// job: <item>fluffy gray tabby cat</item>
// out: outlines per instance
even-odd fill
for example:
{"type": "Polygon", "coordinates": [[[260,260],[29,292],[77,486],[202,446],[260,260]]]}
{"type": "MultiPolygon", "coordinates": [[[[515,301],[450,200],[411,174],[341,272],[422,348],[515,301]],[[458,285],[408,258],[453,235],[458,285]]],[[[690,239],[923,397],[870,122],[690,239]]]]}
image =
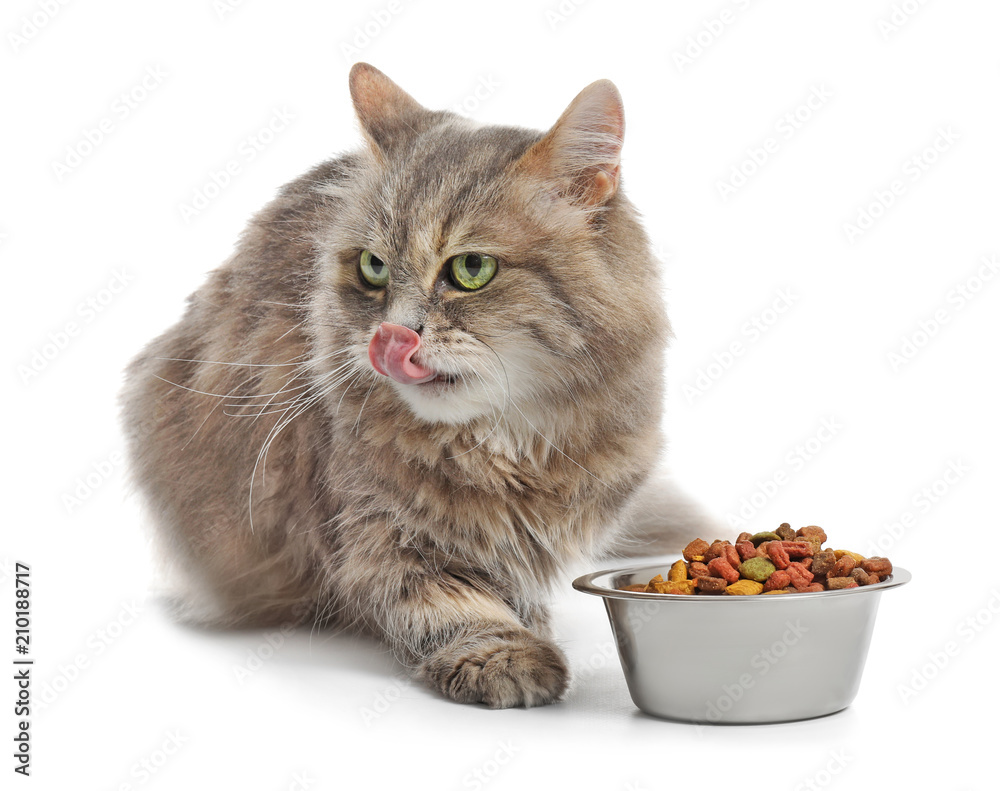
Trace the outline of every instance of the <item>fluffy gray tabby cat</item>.
{"type": "Polygon", "coordinates": [[[548,133],[478,124],[451,113],[426,110],[378,70],[360,63],[350,71],[350,92],[368,144],[361,150],[324,163],[289,184],[250,222],[234,253],[191,298],[183,319],[147,346],[128,369],[123,412],[134,476],[175,556],[197,583],[199,600],[223,624],[264,624],[311,618],[376,634],[433,687],[454,700],[503,707],[554,702],[567,688],[567,662],[549,636],[545,599],[558,571],[571,562],[593,558],[621,539],[637,492],[648,479],[661,446],[662,356],[668,332],[656,262],[635,210],[619,189],[619,161],[624,125],[620,95],[612,83],[600,80],[582,91],[548,133]]]}

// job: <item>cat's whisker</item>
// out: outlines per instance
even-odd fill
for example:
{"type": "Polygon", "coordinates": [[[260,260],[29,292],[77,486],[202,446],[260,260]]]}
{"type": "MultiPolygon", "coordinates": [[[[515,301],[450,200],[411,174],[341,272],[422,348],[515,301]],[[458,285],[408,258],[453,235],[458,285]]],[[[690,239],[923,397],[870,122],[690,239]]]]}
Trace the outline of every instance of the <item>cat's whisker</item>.
{"type": "Polygon", "coordinates": [[[502,384],[500,388],[502,397],[500,404],[496,403],[493,398],[493,387],[490,386],[478,371],[476,371],[476,376],[482,384],[484,390],[490,403],[492,413],[495,419],[493,426],[488,434],[484,437],[484,441],[494,434],[502,421],[506,413],[506,409],[507,393],[503,391],[502,384]]]}
{"type": "Polygon", "coordinates": [[[496,407],[489,393],[491,389],[487,382],[481,376],[478,371],[473,371],[474,375],[479,379],[490,402],[492,412],[496,419],[490,431],[478,442],[473,446],[463,452],[447,457],[449,460],[458,458],[474,451],[483,445],[496,431],[502,421],[505,414],[506,401],[502,410],[498,417],[496,407]]]}
{"type": "Polygon", "coordinates": [[[275,414],[283,414],[288,408],[278,408],[285,404],[294,406],[296,401],[289,401],[276,404],[274,409],[264,409],[263,411],[247,412],[242,413],[225,411],[224,414],[229,417],[242,418],[247,418],[256,419],[263,416],[275,414]]]}
{"type": "Polygon", "coordinates": [[[288,335],[303,325],[308,319],[303,319],[303,320],[292,326],[281,335],[273,341],[271,345],[273,345],[282,340],[288,335]]]}
{"type": "Polygon", "coordinates": [[[499,339],[505,338],[515,331],[516,327],[513,325],[506,332],[499,334],[492,334],[484,332],[478,328],[473,334],[473,337],[477,337],[481,336],[486,338],[499,339]]]}
{"type": "MultiPolygon", "coordinates": [[[[240,399],[246,401],[250,401],[254,399],[266,398],[280,394],[281,390],[275,393],[261,393],[243,396],[233,395],[233,391],[253,380],[253,377],[248,378],[233,388],[227,393],[213,393],[199,390],[177,383],[167,380],[153,373],[153,377],[170,385],[190,392],[209,397],[221,399],[240,399]]],[[[227,406],[236,407],[254,407],[258,406],[257,404],[248,403],[237,405],[228,404],[227,406]]]]}
{"type": "Polygon", "coordinates": [[[606,486],[610,485],[589,470],[567,454],[547,437],[525,416],[523,412],[511,398],[510,404],[514,407],[532,430],[536,432],[549,446],[573,464],[589,475],[595,480],[606,486]]]}
{"type": "Polygon", "coordinates": [[[304,310],[308,308],[308,303],[289,303],[270,300],[258,300],[258,304],[267,304],[290,307],[304,310]]]}
{"type": "MultiPolygon", "coordinates": [[[[286,386],[273,393],[260,394],[254,398],[267,397],[274,398],[280,395],[290,395],[298,390],[303,390],[309,388],[312,384],[307,382],[293,387],[286,386]]],[[[234,409],[255,410],[260,408],[268,407],[267,403],[263,404],[255,403],[248,401],[244,403],[225,403],[226,409],[234,409]]],[[[290,401],[281,401],[270,405],[286,404],[291,402],[290,401]]],[[[256,413],[251,412],[243,414],[239,416],[250,416],[256,413]]],[[[300,396],[293,396],[293,400],[300,396]]]]}
{"type": "Polygon", "coordinates": [[[172,362],[180,362],[240,367],[283,367],[298,366],[303,364],[303,359],[307,363],[318,362],[342,354],[348,353],[351,349],[342,349],[317,357],[310,357],[307,352],[299,355],[288,362],[282,363],[260,363],[206,360],[171,357],[156,357],[151,359],[172,362]]]}
{"type": "MultiPolygon", "coordinates": [[[[233,391],[253,380],[253,377],[248,378],[225,394],[202,391],[164,378],[156,374],[152,374],[153,377],[170,385],[194,393],[216,398],[230,398],[240,400],[248,400],[266,398],[280,394],[284,388],[274,393],[258,393],[242,396],[232,396],[233,391]]],[[[247,363],[235,363],[204,361],[191,361],[195,362],[205,362],[212,364],[242,366],[253,366],[257,368],[257,364],[247,363]]],[[[322,360],[350,351],[350,349],[329,354],[317,359],[322,360]]],[[[285,367],[293,364],[300,367],[305,364],[301,363],[289,363],[277,365],[272,367],[285,367]]],[[[178,358],[160,358],[164,359],[180,359],[178,358]]]]}
{"type": "Polygon", "coordinates": [[[226,413],[232,416],[241,417],[251,417],[262,414],[271,406],[278,406],[284,404],[294,404],[297,399],[301,398],[304,393],[300,393],[287,400],[279,402],[273,402],[280,395],[290,395],[296,391],[301,390],[306,391],[316,383],[308,381],[293,387],[292,383],[309,372],[302,366],[298,371],[290,373],[289,377],[281,388],[273,393],[257,394],[252,398],[268,397],[268,401],[262,405],[257,403],[227,404],[227,408],[231,409],[258,410],[254,412],[226,413]]]}
{"type": "Polygon", "coordinates": [[[158,357],[153,359],[169,362],[179,362],[240,367],[289,367],[301,364],[295,361],[284,363],[254,363],[223,361],[219,361],[166,357],[158,357]]]}
{"type": "Polygon", "coordinates": [[[588,347],[584,344],[583,349],[584,353],[600,378],[605,391],[609,390],[608,384],[604,376],[603,369],[599,366],[597,362],[593,357],[588,347]]]}
{"type": "Polygon", "coordinates": [[[156,374],[152,374],[153,377],[169,385],[197,394],[215,398],[248,398],[252,396],[231,396],[232,390],[226,394],[214,393],[203,391],[175,382],[166,379],[156,374]]]}
{"type": "Polygon", "coordinates": [[[492,389],[479,373],[475,370],[475,375],[480,382],[484,393],[489,402],[492,415],[494,419],[493,425],[490,431],[479,444],[480,445],[494,433],[499,426],[504,414],[502,405],[498,414],[498,406],[493,397],[492,389]]]}
{"type": "MultiPolygon", "coordinates": [[[[518,406],[510,394],[509,387],[509,378],[508,380],[508,401],[521,416],[527,425],[553,449],[569,461],[578,467],[597,481],[608,487],[608,484],[574,459],[567,454],[547,437],[532,423],[518,406]]],[[[506,375],[506,368],[503,360],[499,353],[490,345],[482,342],[495,355],[506,375]]]]}
{"type": "Polygon", "coordinates": [[[282,430],[286,427],[299,415],[316,403],[348,377],[343,377],[321,386],[352,361],[348,362],[329,372],[319,379],[310,383],[311,388],[319,386],[318,391],[310,393],[308,389],[303,393],[296,397],[288,407],[280,411],[283,416],[277,419],[266,437],[258,454],[251,472],[248,500],[248,512],[251,532],[254,532],[253,515],[253,493],[257,470],[261,469],[261,485],[266,484],[266,464],[268,452],[272,444],[282,430]]]}
{"type": "Polygon", "coordinates": [[[359,435],[361,418],[365,407],[371,394],[378,383],[378,379],[375,379],[370,386],[363,401],[354,424],[351,431],[359,435]]]}
{"type": "Polygon", "coordinates": [[[329,380],[343,368],[346,364],[335,370],[329,372],[319,379],[300,386],[306,388],[315,388],[316,392],[304,392],[287,401],[273,405],[288,404],[285,409],[276,409],[258,413],[253,417],[258,417],[262,414],[268,414],[285,413],[292,409],[300,407],[311,406],[314,402],[319,400],[346,380],[345,376],[330,382],[329,380]]]}
{"type": "Polygon", "coordinates": [[[506,365],[496,352],[491,347],[487,347],[494,353],[500,366],[499,372],[495,363],[490,358],[485,358],[485,362],[489,364],[491,373],[495,380],[498,388],[504,398],[504,413],[506,413],[506,406],[511,397],[511,390],[509,377],[506,365]],[[502,380],[500,375],[501,371],[503,375],[502,380]]]}
{"type": "MultiPolygon", "coordinates": [[[[333,369],[319,378],[316,382],[306,385],[311,386],[320,385],[329,379],[333,377],[347,366],[351,364],[351,360],[348,361],[333,369]]],[[[263,405],[260,412],[257,417],[264,413],[271,405],[271,400],[270,400],[263,405]]],[[[286,385],[290,383],[307,372],[300,371],[286,385]]],[[[281,393],[286,388],[282,388],[282,390],[277,392],[281,393]]],[[[278,395],[276,393],[274,397],[278,395]]]]}
{"type": "Polygon", "coordinates": [[[291,416],[279,418],[269,432],[256,459],[251,473],[248,506],[249,521],[251,532],[254,532],[253,511],[253,500],[254,482],[257,470],[261,465],[261,484],[266,485],[266,464],[267,454],[271,445],[281,431],[303,410],[311,404],[308,398],[303,406],[289,407],[284,410],[284,414],[292,412],[291,416]]]}
{"type": "Polygon", "coordinates": [[[336,413],[339,413],[344,398],[356,382],[359,381],[364,374],[364,370],[359,370],[350,380],[342,393],[340,398],[337,404],[336,413]]]}
{"type": "MultiPolygon", "coordinates": [[[[220,399],[213,407],[201,422],[196,429],[180,449],[184,450],[195,438],[216,411],[224,402],[220,399]]],[[[253,380],[253,378],[252,376],[236,384],[224,398],[229,397],[235,390],[253,380]]]]}

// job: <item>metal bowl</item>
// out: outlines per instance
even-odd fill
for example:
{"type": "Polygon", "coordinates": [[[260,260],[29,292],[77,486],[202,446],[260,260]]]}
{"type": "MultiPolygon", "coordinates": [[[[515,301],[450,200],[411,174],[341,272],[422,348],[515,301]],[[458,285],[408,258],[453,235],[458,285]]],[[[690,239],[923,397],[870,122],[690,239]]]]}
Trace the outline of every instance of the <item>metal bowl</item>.
{"type": "Polygon", "coordinates": [[[912,575],[899,567],[882,583],[839,591],[751,596],[653,594],[616,590],[620,586],[645,583],[670,567],[662,564],[601,571],[580,577],[572,583],[576,590],[603,597],[632,699],[642,711],[655,716],[696,723],[756,724],[800,720],[826,715],[848,707],[857,694],[882,592],[909,582],[912,575]]]}

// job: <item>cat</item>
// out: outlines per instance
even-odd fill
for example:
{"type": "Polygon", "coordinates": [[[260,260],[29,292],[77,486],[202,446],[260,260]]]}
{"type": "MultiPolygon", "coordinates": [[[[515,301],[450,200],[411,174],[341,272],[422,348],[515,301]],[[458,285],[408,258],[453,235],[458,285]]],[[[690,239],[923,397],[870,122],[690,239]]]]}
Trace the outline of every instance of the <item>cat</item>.
{"type": "MultiPolygon", "coordinates": [[[[620,92],[606,79],[584,88],[548,132],[479,124],[453,113],[427,110],[377,69],[361,62],[350,70],[349,89],[366,143],[362,149],[325,162],[287,185],[251,220],[234,253],[192,296],[180,321],[148,345],[127,368],[122,410],[132,475],[174,557],[190,574],[209,621],[236,626],[316,621],[374,634],[420,678],[450,699],[498,708],[547,704],[564,696],[569,677],[566,659],[551,637],[546,601],[559,571],[609,552],[638,518],[637,494],[656,488],[650,477],[662,448],[663,354],[670,331],[661,297],[660,266],[619,178],[624,119],[620,92]]],[[[653,509],[645,517],[656,533],[665,519],[653,509]]]]}

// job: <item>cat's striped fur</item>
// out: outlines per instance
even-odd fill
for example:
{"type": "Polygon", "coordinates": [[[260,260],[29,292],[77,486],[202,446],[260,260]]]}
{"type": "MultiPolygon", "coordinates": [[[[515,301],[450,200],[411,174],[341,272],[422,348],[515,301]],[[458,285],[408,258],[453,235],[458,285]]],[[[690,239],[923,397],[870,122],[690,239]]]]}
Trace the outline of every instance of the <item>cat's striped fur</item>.
{"type": "Polygon", "coordinates": [[[374,68],[360,63],[351,72],[351,93],[368,143],[363,149],[320,165],[291,183],[251,221],[235,252],[192,297],[182,320],[146,347],[130,367],[123,404],[134,477],[168,542],[220,622],[256,624],[314,617],[363,629],[380,637],[435,688],[457,701],[481,701],[495,707],[542,704],[560,698],[569,677],[564,658],[549,636],[545,603],[551,581],[567,562],[604,552],[621,534],[624,511],[650,473],[660,449],[663,351],[667,333],[657,264],[635,211],[618,187],[623,121],[619,92],[606,80],[585,88],[549,133],[477,124],[449,113],[427,111],[374,68]],[[402,385],[374,372],[367,356],[368,343],[383,320],[420,331],[422,363],[458,377],[456,385],[427,392],[425,385],[402,385]],[[448,257],[469,251],[488,253],[501,262],[497,277],[478,292],[459,291],[441,277],[448,257]],[[357,275],[360,250],[374,250],[392,272],[387,289],[367,288],[357,275]]]}

